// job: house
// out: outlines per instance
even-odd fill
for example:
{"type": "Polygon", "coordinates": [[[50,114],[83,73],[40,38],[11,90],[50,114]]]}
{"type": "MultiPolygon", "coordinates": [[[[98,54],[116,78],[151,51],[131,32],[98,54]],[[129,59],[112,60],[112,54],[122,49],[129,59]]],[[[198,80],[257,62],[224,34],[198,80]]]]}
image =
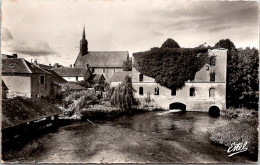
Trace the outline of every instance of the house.
{"type": "Polygon", "coordinates": [[[52,70],[54,71],[63,78],[67,81],[69,82],[73,82],[84,81],[88,80],[91,75],[92,75],[91,71],[87,68],[79,67],[71,68],[73,67],[59,67],[57,68],[53,68],[52,70]]]}
{"type": "Polygon", "coordinates": [[[149,96],[153,102],[154,106],[166,109],[198,110],[203,111],[217,110],[218,111],[226,108],[226,82],[227,60],[227,49],[214,49],[208,51],[211,61],[199,70],[196,74],[194,80],[185,82],[184,88],[178,89],[169,89],[158,84],[155,79],[144,75],[140,73],[133,67],[132,74],[132,80],[133,86],[137,92],[135,93],[136,97],[138,97],[140,101],[144,103],[146,98],[149,96]]]}
{"type": "Polygon", "coordinates": [[[33,97],[48,97],[51,93],[52,88],[51,84],[52,82],[51,80],[52,74],[42,69],[35,65],[34,65],[22,58],[2,58],[2,79],[5,83],[8,89],[7,97],[10,98],[18,96],[33,97]]]}
{"type": "Polygon", "coordinates": [[[85,29],[84,27],[82,38],[80,42],[80,51],[74,64],[76,66],[74,67],[79,67],[90,68],[92,73],[101,74],[103,74],[106,79],[109,80],[115,72],[122,71],[123,71],[123,66],[122,66],[124,61],[129,59],[129,55],[128,51],[88,51],[88,42],[85,38],[85,29]]]}
{"type": "Polygon", "coordinates": [[[110,83],[111,87],[116,86],[124,81],[124,78],[127,76],[131,77],[132,73],[132,71],[121,71],[119,72],[115,72],[112,77],[111,76],[110,83]]]}

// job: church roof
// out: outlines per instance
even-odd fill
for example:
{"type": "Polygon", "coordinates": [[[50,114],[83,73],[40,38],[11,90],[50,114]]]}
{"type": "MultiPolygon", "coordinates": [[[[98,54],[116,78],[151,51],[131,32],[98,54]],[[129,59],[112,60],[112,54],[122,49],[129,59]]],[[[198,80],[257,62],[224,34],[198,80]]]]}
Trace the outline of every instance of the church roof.
{"type": "Polygon", "coordinates": [[[57,68],[53,68],[52,70],[56,72],[58,74],[63,77],[76,77],[76,76],[80,77],[84,77],[87,72],[91,72],[87,69],[85,68],[78,68],[64,67],[61,67],[57,68]]]}
{"type": "Polygon", "coordinates": [[[123,61],[127,60],[128,56],[128,51],[91,51],[84,55],[83,56],[79,54],[75,62],[75,66],[78,67],[86,67],[86,63],[87,65],[88,63],[89,67],[122,67],[123,63],[123,61]]]}

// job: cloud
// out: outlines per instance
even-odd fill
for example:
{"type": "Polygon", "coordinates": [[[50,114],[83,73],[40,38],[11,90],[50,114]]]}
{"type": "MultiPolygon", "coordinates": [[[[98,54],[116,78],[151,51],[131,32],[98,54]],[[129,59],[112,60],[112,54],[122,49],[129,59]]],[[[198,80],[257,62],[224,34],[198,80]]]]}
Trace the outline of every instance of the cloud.
{"type": "Polygon", "coordinates": [[[1,39],[4,43],[5,42],[9,41],[13,39],[13,37],[9,30],[3,27],[2,30],[1,35],[1,39]]]}
{"type": "Polygon", "coordinates": [[[205,2],[194,1],[190,2],[186,2],[177,6],[173,4],[169,5],[164,8],[155,9],[151,10],[149,14],[153,15],[151,21],[157,20],[157,24],[162,28],[167,28],[171,30],[173,29],[182,31],[185,30],[189,30],[209,32],[220,32],[229,28],[238,29],[242,27],[257,26],[258,20],[258,7],[257,2],[243,1],[245,2],[233,2],[229,1],[223,2],[224,1],[205,2]]]}
{"type": "Polygon", "coordinates": [[[48,56],[53,54],[57,54],[57,52],[53,49],[51,48],[47,42],[34,40],[26,41],[13,38],[13,36],[10,31],[6,28],[3,27],[2,30],[2,45],[3,49],[13,53],[19,53],[30,56],[48,56]]]}

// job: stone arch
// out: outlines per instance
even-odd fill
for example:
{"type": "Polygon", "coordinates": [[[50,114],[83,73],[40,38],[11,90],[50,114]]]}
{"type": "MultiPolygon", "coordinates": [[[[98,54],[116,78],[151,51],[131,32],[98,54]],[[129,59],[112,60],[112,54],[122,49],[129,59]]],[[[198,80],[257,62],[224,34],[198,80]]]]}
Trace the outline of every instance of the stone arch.
{"type": "Polygon", "coordinates": [[[182,111],[186,111],[186,105],[182,103],[178,102],[174,102],[176,103],[172,103],[169,105],[169,109],[181,109],[182,111]]]}
{"type": "Polygon", "coordinates": [[[212,105],[209,109],[209,115],[215,117],[221,116],[220,115],[220,110],[218,106],[213,105],[213,107],[212,105]]]}

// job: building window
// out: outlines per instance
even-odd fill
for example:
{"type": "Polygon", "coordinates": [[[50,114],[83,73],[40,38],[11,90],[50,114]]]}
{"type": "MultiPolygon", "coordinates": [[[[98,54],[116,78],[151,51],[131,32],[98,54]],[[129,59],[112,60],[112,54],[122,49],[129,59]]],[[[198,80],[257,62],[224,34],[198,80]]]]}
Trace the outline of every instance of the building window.
{"type": "Polygon", "coordinates": [[[139,95],[143,95],[143,87],[139,87],[139,95]]]}
{"type": "Polygon", "coordinates": [[[213,55],[210,59],[210,66],[216,66],[216,57],[214,56],[213,55]]]}
{"type": "Polygon", "coordinates": [[[155,87],[154,95],[159,95],[159,87],[155,87]]]}
{"type": "Polygon", "coordinates": [[[114,68],[114,73],[116,71],[114,68]]]}
{"type": "Polygon", "coordinates": [[[190,96],[195,96],[195,88],[193,87],[191,88],[190,89],[190,96]]]}
{"type": "Polygon", "coordinates": [[[213,81],[214,83],[215,79],[215,74],[216,73],[212,72],[210,74],[210,81],[213,81]]]}
{"type": "Polygon", "coordinates": [[[176,96],[176,88],[172,88],[171,91],[171,96],[176,96]]]}
{"type": "Polygon", "coordinates": [[[143,80],[143,74],[140,74],[139,77],[139,81],[142,82],[143,80]]]}
{"type": "Polygon", "coordinates": [[[92,68],[92,73],[96,72],[95,71],[95,68],[92,68]]]}
{"type": "Polygon", "coordinates": [[[215,97],[215,88],[210,88],[209,91],[209,97],[215,97]]]}
{"type": "Polygon", "coordinates": [[[44,81],[45,81],[43,74],[41,77],[40,75],[40,84],[43,85],[44,85],[44,81]]]}

